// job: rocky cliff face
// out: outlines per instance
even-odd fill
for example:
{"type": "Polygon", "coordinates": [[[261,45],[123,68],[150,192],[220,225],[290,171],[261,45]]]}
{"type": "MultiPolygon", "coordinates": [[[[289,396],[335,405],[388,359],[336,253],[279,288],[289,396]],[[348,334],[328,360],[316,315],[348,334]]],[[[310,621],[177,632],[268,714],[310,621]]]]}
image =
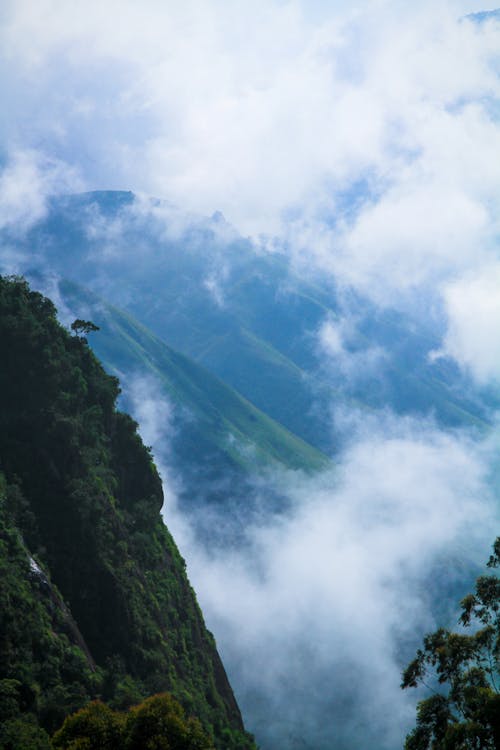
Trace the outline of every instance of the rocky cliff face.
{"type": "Polygon", "coordinates": [[[164,690],[172,691],[190,714],[197,715],[220,749],[252,747],[211,634],[207,631],[180,554],[160,515],[163,500],[160,480],[150,454],[139,438],[134,421],[114,408],[119,389],[117,380],[107,375],[81,336],[71,335],[58,324],[52,302],[31,290],[23,279],[0,279],[0,506],[1,512],[0,563],[4,572],[0,626],[0,707],[7,721],[26,721],[51,733],[69,713],[97,695],[115,707],[125,707],[147,695],[164,690]]]}

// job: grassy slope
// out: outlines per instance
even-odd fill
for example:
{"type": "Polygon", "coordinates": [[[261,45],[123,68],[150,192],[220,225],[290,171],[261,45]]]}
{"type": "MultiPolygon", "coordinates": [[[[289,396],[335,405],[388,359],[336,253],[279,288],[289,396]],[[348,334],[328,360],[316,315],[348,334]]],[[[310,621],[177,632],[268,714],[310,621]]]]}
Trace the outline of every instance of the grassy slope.
{"type": "Polygon", "coordinates": [[[105,365],[113,371],[153,375],[164,388],[166,396],[195,417],[201,442],[211,444],[230,457],[234,463],[248,469],[254,468],[255,464],[266,465],[278,462],[288,468],[309,471],[317,470],[327,465],[327,457],[263,413],[235,391],[192,360],[169,347],[129,315],[104,302],[71,282],[61,282],[60,289],[66,303],[74,310],[91,314],[101,330],[91,338],[91,345],[105,365]]]}

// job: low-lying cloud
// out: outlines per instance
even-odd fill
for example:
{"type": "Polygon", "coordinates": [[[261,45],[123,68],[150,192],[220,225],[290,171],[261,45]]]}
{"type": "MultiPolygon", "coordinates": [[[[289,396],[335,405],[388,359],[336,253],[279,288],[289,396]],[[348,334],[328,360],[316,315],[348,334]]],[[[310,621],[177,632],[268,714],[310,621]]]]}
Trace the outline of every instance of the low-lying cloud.
{"type": "MultiPolygon", "coordinates": [[[[491,442],[475,443],[464,432],[443,433],[430,421],[402,418],[386,413],[351,423],[350,439],[335,468],[311,478],[293,472],[278,479],[290,503],[281,515],[263,513],[247,523],[244,545],[234,546],[201,545],[191,530],[196,522],[174,500],[170,481],[164,513],[167,524],[181,540],[181,550],[210,628],[215,635],[249,728],[256,732],[261,748],[345,748],[375,746],[392,750],[401,747],[404,735],[414,719],[415,695],[400,692],[400,670],[425,632],[437,624],[453,624],[453,594],[460,596],[487,555],[497,517],[488,474],[494,447],[491,442]]],[[[152,444],[166,478],[175,475],[175,467],[168,466],[168,422],[153,384],[135,382],[134,405],[145,441],[152,444]]],[[[234,513],[229,496],[223,515],[234,513]]]]}
{"type": "Polygon", "coordinates": [[[336,383],[341,382],[345,388],[347,383],[351,388],[355,385],[359,385],[362,381],[373,380],[381,376],[385,363],[389,357],[389,353],[380,346],[368,343],[361,349],[359,345],[359,335],[356,330],[356,316],[352,315],[335,320],[330,317],[326,318],[317,332],[318,350],[319,360],[322,364],[322,369],[331,372],[336,383]]]}
{"type": "Polygon", "coordinates": [[[411,642],[433,625],[432,609],[437,607],[437,599],[454,587],[453,557],[465,553],[469,563],[485,556],[493,518],[481,455],[465,441],[414,424],[406,435],[395,437],[382,433],[363,436],[346,453],[336,471],[313,480],[289,483],[294,512],[272,525],[250,529],[250,556],[223,552],[210,565],[189,554],[190,570],[210,625],[214,628],[249,723],[257,732],[264,747],[294,747],[292,737],[299,747],[344,748],[374,746],[400,748],[405,730],[413,719],[414,697],[399,693],[399,674],[411,642]],[[427,587],[432,576],[440,583],[427,587]]]}

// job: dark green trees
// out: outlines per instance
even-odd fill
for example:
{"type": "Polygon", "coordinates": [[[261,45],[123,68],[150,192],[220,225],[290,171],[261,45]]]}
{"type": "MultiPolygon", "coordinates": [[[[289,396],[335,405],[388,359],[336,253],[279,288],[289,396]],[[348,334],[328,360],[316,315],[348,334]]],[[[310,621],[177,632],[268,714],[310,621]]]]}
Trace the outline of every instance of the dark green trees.
{"type": "Polygon", "coordinates": [[[71,325],[71,329],[75,334],[85,336],[91,332],[99,331],[99,326],[96,326],[93,322],[80,319],[76,319],[71,325]]]}
{"type": "Polygon", "coordinates": [[[95,701],[66,718],[62,727],[53,736],[52,743],[55,750],[76,750],[80,748],[84,750],[117,750],[122,747],[125,723],[125,716],[113,710],[105,704],[99,701],[95,701]]]}
{"type": "Polygon", "coordinates": [[[133,420],[114,407],[119,391],[118,380],[106,374],[81,335],[73,336],[59,325],[53,303],[30,289],[25,280],[0,278],[0,684],[8,722],[24,721],[29,732],[32,725],[51,734],[68,715],[97,697],[115,707],[125,708],[151,694],[169,690],[190,714],[198,717],[218,748],[252,748],[253,743],[244,732],[241,717],[211,634],[207,631],[178,550],[160,515],[163,499],[161,482],[148,450],[143,445],[133,420]]]}
{"type": "MultiPolygon", "coordinates": [[[[472,629],[470,633],[456,633],[441,629],[425,637],[423,646],[404,672],[402,688],[414,687],[433,676],[439,689],[418,704],[416,728],[406,737],[405,750],[498,750],[500,743],[500,580],[495,574],[479,577],[476,582],[475,592],[468,595],[461,602],[462,613],[459,623],[472,629]]],[[[494,543],[494,552],[487,564],[493,569],[500,565],[500,537],[494,543]]]]}
{"type": "Polygon", "coordinates": [[[100,701],[95,701],[66,719],[62,727],[52,738],[54,750],[214,750],[212,743],[196,719],[186,717],[180,705],[170,694],[166,693],[153,696],[129,710],[126,714],[114,711],[100,701]]]}

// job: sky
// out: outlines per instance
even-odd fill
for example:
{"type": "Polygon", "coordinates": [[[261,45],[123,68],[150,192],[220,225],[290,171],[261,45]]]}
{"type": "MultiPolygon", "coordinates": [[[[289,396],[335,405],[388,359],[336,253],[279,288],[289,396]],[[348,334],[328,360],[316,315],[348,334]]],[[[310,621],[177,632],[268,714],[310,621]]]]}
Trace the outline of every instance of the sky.
{"type": "Polygon", "coordinates": [[[500,160],[498,18],[475,23],[463,19],[467,14],[490,9],[487,3],[471,1],[406,3],[387,0],[359,2],[225,2],[214,0],[191,2],[62,2],[58,0],[6,0],[0,11],[0,80],[3,108],[0,124],[0,223],[18,222],[24,226],[44,213],[44,200],[49,193],[97,189],[127,189],[168,200],[185,211],[210,215],[218,209],[239,232],[270,248],[278,236],[299,265],[314,266],[373,297],[379,304],[410,305],[425,294],[444,309],[450,327],[442,348],[482,381],[500,376],[499,344],[487,329],[477,337],[486,310],[499,312],[494,282],[500,272],[498,233],[500,160]]]}
{"type": "MultiPolygon", "coordinates": [[[[468,20],[466,15],[495,7],[485,2],[367,0],[358,2],[205,0],[178,2],[3,0],[0,9],[0,226],[21,233],[45,214],[50,194],[116,188],[163,199],[187,216],[221,212],[238,233],[250,237],[258,251],[286,250],[299,273],[313,270],[363,294],[380,307],[397,307],[419,315],[423,324],[436,314],[444,320],[442,340],[433,357],[450,356],[481,386],[500,382],[500,252],[498,240],[500,209],[500,19],[468,20]]],[[[494,441],[475,441],[462,432],[444,433],[429,419],[398,419],[387,413],[351,423],[352,433],[333,476],[327,473],[309,481],[292,474],[280,478],[292,508],[284,519],[265,519],[249,528],[246,549],[208,552],[195,546],[189,526],[176,506],[176,472],[168,460],[172,406],[159,398],[147,399],[155,384],[134,381],[126,384],[146,442],[154,447],[164,481],[168,519],[180,543],[210,626],[214,629],[242,706],[271,744],[284,730],[330,745],[330,724],[321,738],[321,717],[346,714],[350,699],[363,706],[360,726],[346,724],[337,734],[338,750],[358,745],[369,726],[385,749],[399,746],[401,730],[414,716],[414,700],[399,692],[400,647],[434,623],[421,594],[444,554],[468,553],[475,562],[485,558],[495,517],[490,478],[494,441]],[[269,725],[269,705],[277,722],[269,725]],[[388,686],[374,695],[372,685],[388,686]],[[393,723],[382,718],[396,712],[393,723]]],[[[351,323],[326,320],[317,336],[326,362],[339,357],[351,323]]],[[[377,363],[384,352],[368,351],[370,362],[342,359],[346,375],[377,363]]]]}

